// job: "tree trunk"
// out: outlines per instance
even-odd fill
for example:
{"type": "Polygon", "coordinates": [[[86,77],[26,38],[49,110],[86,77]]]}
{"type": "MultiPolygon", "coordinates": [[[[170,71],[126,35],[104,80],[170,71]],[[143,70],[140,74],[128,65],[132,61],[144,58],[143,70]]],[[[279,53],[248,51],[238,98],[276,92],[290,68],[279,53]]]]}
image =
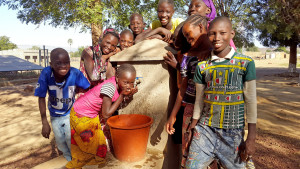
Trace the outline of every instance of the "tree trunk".
{"type": "Polygon", "coordinates": [[[100,36],[102,35],[102,24],[91,24],[91,26],[92,40],[93,46],[94,46],[98,44],[100,36]]]}
{"type": "Polygon", "coordinates": [[[297,58],[297,46],[298,42],[293,40],[291,41],[290,50],[290,54],[289,63],[288,72],[290,73],[294,73],[296,72],[297,58]]]}

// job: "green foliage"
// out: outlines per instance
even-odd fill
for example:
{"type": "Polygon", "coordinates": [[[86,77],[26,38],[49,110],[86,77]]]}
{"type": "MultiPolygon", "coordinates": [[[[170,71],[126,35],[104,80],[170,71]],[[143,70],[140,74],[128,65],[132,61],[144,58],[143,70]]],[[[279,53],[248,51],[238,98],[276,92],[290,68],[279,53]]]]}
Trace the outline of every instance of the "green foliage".
{"type": "Polygon", "coordinates": [[[68,39],[68,41],[67,41],[70,46],[70,51],[71,49],[71,45],[73,44],[73,40],[72,39],[68,39]]]}
{"type": "MultiPolygon", "coordinates": [[[[18,10],[18,17],[23,23],[42,24],[46,21],[50,21],[47,23],[55,27],[60,26],[64,26],[65,28],[77,26],[83,26],[82,30],[90,29],[92,23],[97,25],[106,24],[111,24],[119,28],[123,28],[128,26],[129,22],[129,16],[134,12],[140,13],[144,16],[146,21],[152,20],[156,15],[156,1],[148,0],[127,0],[123,1],[111,0],[61,0],[60,1],[54,0],[40,0],[32,1],[16,0],[10,1],[4,0],[0,0],[0,5],[7,5],[11,9],[18,10]]],[[[104,25],[104,27],[108,27],[110,25],[104,25]]]]}
{"type": "Polygon", "coordinates": [[[254,14],[256,19],[255,22],[255,26],[260,33],[259,38],[263,44],[263,45],[268,46],[273,46],[277,45],[284,46],[289,46],[291,42],[295,42],[299,45],[300,37],[299,39],[300,33],[300,5],[299,1],[291,0],[287,0],[283,1],[279,0],[258,0],[253,8],[255,10],[254,14]]]}
{"type": "Polygon", "coordinates": [[[253,46],[253,29],[254,31],[253,25],[253,21],[256,19],[251,15],[252,11],[251,7],[254,2],[254,0],[242,0],[244,1],[236,0],[213,0],[215,6],[217,11],[217,15],[220,16],[225,16],[229,17],[232,22],[233,28],[234,29],[236,34],[233,40],[237,48],[238,47],[239,48],[253,46]]]}
{"type": "Polygon", "coordinates": [[[280,46],[273,51],[282,52],[288,53],[288,52],[285,47],[281,46],[280,46]]]}
{"type": "Polygon", "coordinates": [[[242,48],[238,48],[235,50],[239,53],[243,53],[242,48]]]}
{"type": "Polygon", "coordinates": [[[81,55],[82,51],[86,48],[83,46],[81,46],[81,48],[80,46],[76,52],[70,52],[70,57],[81,57],[81,55]]]}
{"type": "Polygon", "coordinates": [[[246,50],[246,51],[255,52],[259,52],[259,51],[258,47],[254,46],[250,47],[249,46],[246,50]]]}
{"type": "Polygon", "coordinates": [[[272,50],[268,49],[267,48],[266,52],[272,52],[272,50]]]}
{"type": "MultiPolygon", "coordinates": [[[[83,32],[91,29],[91,24],[100,25],[104,28],[113,27],[119,31],[128,28],[130,15],[136,12],[142,14],[144,18],[144,22],[149,26],[150,22],[158,18],[156,12],[158,0],[77,0],[46,0],[25,1],[23,0],[0,0],[0,5],[8,5],[9,9],[19,10],[18,17],[21,21],[27,24],[30,23],[39,25],[40,24],[47,23],[55,27],[62,26],[66,28],[70,27],[79,26],[83,32]]],[[[218,15],[229,16],[232,21],[236,34],[234,41],[236,46],[240,48],[250,46],[253,41],[253,23],[255,19],[251,14],[252,11],[251,7],[254,0],[246,0],[242,1],[238,0],[213,0],[217,11],[218,15]]],[[[175,13],[173,17],[177,17],[186,18],[188,6],[191,1],[185,0],[174,0],[175,4],[175,13]]]]}
{"type": "Polygon", "coordinates": [[[32,47],[28,49],[32,50],[40,50],[41,48],[37,46],[32,46],[32,47]]]}
{"type": "Polygon", "coordinates": [[[17,48],[17,45],[11,42],[10,43],[9,37],[5,36],[0,36],[0,51],[5,50],[13,49],[17,48]]]}
{"type": "Polygon", "coordinates": [[[68,39],[68,41],[67,41],[70,46],[73,44],[73,40],[72,39],[68,39]]]}
{"type": "Polygon", "coordinates": [[[297,47],[300,41],[300,14],[299,16],[300,10],[300,5],[299,0],[257,0],[255,5],[253,6],[255,18],[255,25],[256,29],[260,32],[259,37],[260,41],[262,42],[264,46],[273,46],[277,45],[282,46],[290,46],[290,54],[289,65],[288,72],[296,72],[296,67],[292,66],[297,64],[297,47]]]}

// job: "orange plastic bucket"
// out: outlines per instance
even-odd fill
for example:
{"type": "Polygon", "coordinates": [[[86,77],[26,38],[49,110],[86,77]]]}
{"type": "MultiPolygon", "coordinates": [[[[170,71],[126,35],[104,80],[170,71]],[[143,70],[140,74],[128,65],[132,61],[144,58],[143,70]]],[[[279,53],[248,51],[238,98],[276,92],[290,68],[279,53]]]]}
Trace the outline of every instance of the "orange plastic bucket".
{"type": "Polygon", "coordinates": [[[150,128],[154,120],[150,117],[145,115],[135,114],[125,114],[123,115],[119,115],[111,117],[108,119],[107,123],[110,127],[110,129],[115,156],[119,161],[133,162],[141,160],[144,158],[146,152],[149,134],[150,128]]]}

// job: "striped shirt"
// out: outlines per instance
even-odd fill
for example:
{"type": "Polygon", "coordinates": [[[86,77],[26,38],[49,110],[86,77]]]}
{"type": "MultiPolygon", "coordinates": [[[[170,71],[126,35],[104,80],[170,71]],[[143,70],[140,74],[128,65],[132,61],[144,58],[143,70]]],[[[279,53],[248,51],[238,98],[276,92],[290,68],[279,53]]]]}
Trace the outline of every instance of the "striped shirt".
{"type": "Polygon", "coordinates": [[[103,101],[103,96],[105,95],[111,98],[113,102],[116,101],[119,96],[116,86],[115,77],[113,77],[109,79],[104,81],[104,82],[99,84],[91,89],[82,96],[77,99],[74,104],[74,108],[75,112],[76,112],[82,116],[93,118],[97,117],[97,115],[101,112],[103,101]]]}

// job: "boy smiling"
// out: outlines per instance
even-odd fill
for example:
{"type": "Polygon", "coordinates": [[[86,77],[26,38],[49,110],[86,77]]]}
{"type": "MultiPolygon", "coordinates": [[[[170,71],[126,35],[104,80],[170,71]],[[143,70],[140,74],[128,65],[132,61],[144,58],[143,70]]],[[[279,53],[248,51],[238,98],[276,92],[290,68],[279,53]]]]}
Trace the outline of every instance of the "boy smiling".
{"type": "Polygon", "coordinates": [[[50,112],[50,117],[53,131],[58,149],[63,152],[63,156],[69,161],[71,161],[71,139],[70,118],[69,114],[74,102],[75,91],[76,87],[79,87],[85,89],[91,85],[89,83],[82,73],[77,69],[70,66],[70,59],[67,51],[61,48],[57,48],[52,50],[50,54],[50,66],[43,69],[39,78],[35,91],[34,95],[39,97],[38,101],[39,107],[42,123],[42,136],[49,139],[51,129],[47,119],[46,110],[46,103],[45,99],[47,92],[49,96],[48,101],[48,108],[50,112]]]}
{"type": "Polygon", "coordinates": [[[252,58],[236,53],[234,49],[230,47],[230,40],[235,36],[230,20],[226,17],[218,17],[211,22],[208,33],[209,39],[213,46],[213,50],[211,54],[211,58],[206,61],[198,63],[194,78],[196,85],[196,98],[192,123],[190,128],[195,129],[193,139],[190,148],[187,164],[187,168],[206,168],[214,158],[218,158],[221,164],[226,168],[245,168],[245,161],[251,160],[255,150],[256,127],[257,115],[256,90],[256,75],[254,62],[252,58]],[[246,114],[248,125],[248,135],[246,141],[243,140],[244,128],[245,123],[244,114],[246,114]]]}

